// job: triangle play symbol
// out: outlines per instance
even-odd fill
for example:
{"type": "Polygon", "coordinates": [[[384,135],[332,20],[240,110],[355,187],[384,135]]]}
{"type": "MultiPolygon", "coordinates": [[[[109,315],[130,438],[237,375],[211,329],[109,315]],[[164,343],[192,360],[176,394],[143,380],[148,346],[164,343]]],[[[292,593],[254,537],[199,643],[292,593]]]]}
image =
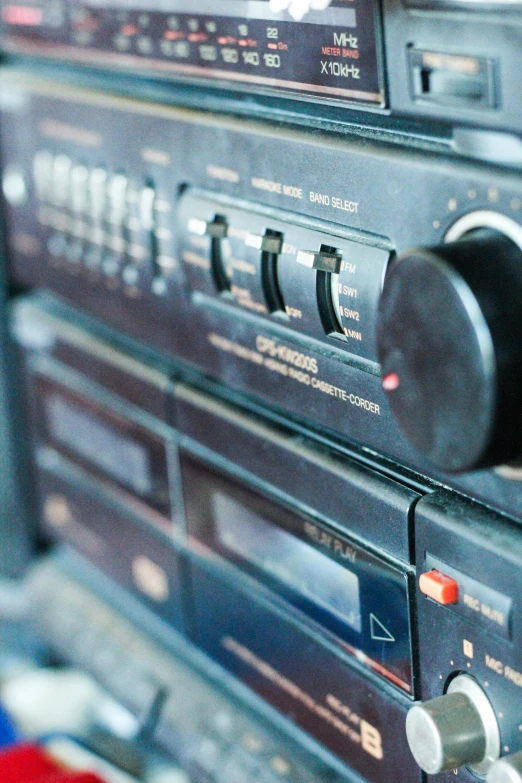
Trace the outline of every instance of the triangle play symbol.
{"type": "Polygon", "coordinates": [[[395,638],[375,615],[370,614],[370,622],[371,638],[375,640],[379,640],[387,642],[396,642],[395,638]]]}

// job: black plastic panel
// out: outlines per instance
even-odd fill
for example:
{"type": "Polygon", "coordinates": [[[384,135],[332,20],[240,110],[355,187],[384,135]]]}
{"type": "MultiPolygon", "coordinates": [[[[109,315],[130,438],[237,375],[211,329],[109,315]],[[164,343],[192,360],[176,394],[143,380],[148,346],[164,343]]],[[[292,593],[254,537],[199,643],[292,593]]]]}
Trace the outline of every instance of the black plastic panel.
{"type": "Polygon", "coordinates": [[[388,254],[400,254],[412,246],[436,246],[457,219],[474,210],[510,219],[518,231],[522,192],[518,175],[488,166],[465,165],[453,159],[411,152],[343,136],[298,132],[151,104],[125,101],[105,93],[86,92],[4,71],[3,112],[5,157],[8,176],[22,177],[26,192],[8,207],[12,278],[19,284],[48,288],[68,302],[168,357],[213,378],[232,390],[359,449],[368,448],[521,517],[520,477],[516,471],[484,472],[455,478],[436,473],[412,452],[390,414],[376,364],[372,319],[388,254]],[[207,234],[217,215],[230,222],[234,243],[234,280],[219,281],[212,269],[212,246],[223,239],[207,234]],[[85,178],[104,182],[112,205],[106,221],[90,211],[85,200],[85,178]],[[269,232],[290,236],[296,254],[267,252],[276,258],[262,265],[263,249],[249,244],[271,238],[269,232]],[[360,333],[362,340],[324,328],[341,314],[334,307],[336,290],[346,329],[360,333]],[[353,264],[355,275],[341,267],[337,289],[333,281],[340,250],[342,264],[353,264]],[[204,222],[203,235],[193,231],[187,250],[187,229],[195,224],[204,222]],[[82,184],[66,204],[70,177],[82,184]]]}
{"type": "MultiPolygon", "coordinates": [[[[452,676],[459,672],[470,674],[481,684],[493,707],[498,718],[503,753],[518,749],[520,741],[519,705],[522,682],[522,651],[520,647],[522,624],[522,589],[520,583],[522,568],[522,545],[519,528],[475,504],[441,492],[421,500],[416,509],[416,542],[418,574],[428,571],[437,563],[450,567],[448,574],[457,579],[459,586],[458,604],[441,606],[418,591],[419,652],[422,663],[421,687],[423,700],[441,695],[452,676]]],[[[476,781],[476,777],[462,768],[457,775],[459,780],[476,781]]],[[[440,780],[456,780],[453,771],[440,775],[440,780]]]]}
{"type": "Polygon", "coordinates": [[[198,452],[198,445],[203,446],[208,459],[225,460],[231,471],[247,471],[253,480],[271,488],[305,511],[320,515],[338,530],[368,542],[377,549],[405,562],[410,562],[410,519],[418,493],[327,448],[323,448],[283,427],[277,429],[266,424],[191,388],[177,385],[175,390],[176,422],[181,434],[191,439],[184,446],[198,452]]]}
{"type": "Polygon", "coordinates": [[[113,0],[106,3],[92,2],[60,3],[37,0],[33,6],[24,7],[7,1],[3,3],[2,15],[9,45],[15,49],[28,47],[51,56],[96,63],[100,58],[122,68],[141,68],[176,78],[213,82],[266,93],[279,93],[317,100],[384,105],[384,97],[377,9],[372,3],[352,2],[349,7],[341,0],[333,0],[328,11],[305,14],[302,20],[283,10],[275,11],[266,0],[239,2],[235,0],[196,2],[187,0],[170,3],[167,11],[157,0],[129,3],[113,0]]]}
{"type": "Polygon", "coordinates": [[[206,651],[263,697],[326,745],[358,772],[373,780],[381,780],[384,775],[388,781],[420,780],[420,773],[407,749],[404,725],[405,710],[403,706],[360,677],[358,673],[279,613],[201,567],[193,566],[195,608],[198,630],[198,641],[206,651]],[[314,674],[310,677],[310,661],[314,661],[314,674]]]}

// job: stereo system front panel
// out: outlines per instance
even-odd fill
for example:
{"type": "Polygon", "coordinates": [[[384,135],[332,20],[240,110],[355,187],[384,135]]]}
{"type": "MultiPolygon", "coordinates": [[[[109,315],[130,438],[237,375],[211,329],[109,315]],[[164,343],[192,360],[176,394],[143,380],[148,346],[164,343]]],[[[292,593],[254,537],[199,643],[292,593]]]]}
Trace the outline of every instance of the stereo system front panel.
{"type": "Polygon", "coordinates": [[[517,326],[522,197],[520,177],[506,171],[342,137],[303,133],[80,90],[4,71],[2,94],[4,177],[12,273],[19,284],[48,288],[70,303],[171,357],[284,414],[340,439],[352,448],[377,452],[480,498],[521,518],[520,471],[510,463],[519,456],[517,391],[520,375],[517,326]],[[444,303],[460,295],[451,274],[422,289],[415,283],[416,264],[431,265],[431,255],[412,256],[411,267],[395,259],[412,247],[434,247],[436,257],[456,266],[472,252],[481,262],[463,270],[468,286],[481,288],[486,319],[490,294],[498,303],[489,314],[503,310],[506,327],[491,327],[494,345],[484,353],[475,323],[461,301],[447,314],[444,303]],[[396,269],[408,272],[398,291],[416,290],[420,305],[413,311],[393,303],[396,269]],[[496,380],[486,365],[492,350],[507,364],[496,380]],[[443,378],[446,358],[459,381],[454,394],[443,378]],[[416,364],[416,346],[424,345],[432,363],[416,364]],[[384,389],[377,350],[387,361],[384,389]],[[470,359],[465,366],[459,353],[461,341],[470,359]],[[401,335],[411,335],[410,344],[399,347],[401,335]],[[406,361],[398,388],[396,370],[406,361]],[[469,472],[484,465],[495,470],[469,472]],[[438,440],[430,435],[435,420],[438,440]],[[380,301],[383,282],[388,295],[380,301]]]}
{"type": "Polygon", "coordinates": [[[198,783],[423,783],[429,776],[446,783],[522,783],[522,318],[522,143],[520,0],[43,0],[0,0],[0,45],[21,64],[0,69],[0,155],[10,282],[21,295],[9,310],[26,400],[39,533],[54,552],[28,582],[35,622],[62,658],[91,671],[198,783]]]}

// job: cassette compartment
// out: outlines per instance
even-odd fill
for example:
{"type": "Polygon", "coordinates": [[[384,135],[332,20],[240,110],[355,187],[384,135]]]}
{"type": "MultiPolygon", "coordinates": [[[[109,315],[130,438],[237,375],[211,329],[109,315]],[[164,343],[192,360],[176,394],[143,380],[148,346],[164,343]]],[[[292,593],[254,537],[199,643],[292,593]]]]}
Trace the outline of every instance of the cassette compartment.
{"type": "Polygon", "coordinates": [[[412,652],[409,610],[409,570],[392,565],[316,520],[274,502],[182,453],[181,463],[189,541],[196,551],[216,563],[223,560],[267,586],[292,613],[342,652],[407,693],[413,690],[412,652]]]}
{"type": "Polygon", "coordinates": [[[189,548],[215,569],[244,580],[253,592],[265,594],[309,632],[320,636],[331,651],[411,695],[414,691],[410,613],[411,570],[408,531],[410,513],[420,494],[345,457],[322,449],[282,427],[275,427],[187,386],[175,385],[176,421],[180,434],[180,461],[189,548]]]}
{"type": "Polygon", "coordinates": [[[169,533],[172,526],[173,509],[171,500],[169,475],[172,445],[158,433],[125,416],[101,402],[42,375],[35,374],[33,391],[36,409],[39,449],[57,452],[108,488],[125,504],[146,518],[155,526],[169,533]]]}
{"type": "Polygon", "coordinates": [[[195,389],[178,383],[174,388],[177,426],[182,436],[185,449],[195,454],[203,454],[205,459],[245,479],[254,486],[274,494],[288,504],[322,519],[336,532],[349,534],[351,538],[403,563],[411,563],[410,524],[413,508],[420,496],[419,492],[370,468],[347,456],[323,446],[282,426],[276,426],[195,389]]]}
{"type": "Polygon", "coordinates": [[[112,502],[104,495],[100,484],[92,481],[83,473],[67,462],[47,452],[39,452],[37,474],[41,509],[40,514],[43,528],[52,539],[68,543],[109,576],[133,594],[153,612],[181,632],[184,626],[182,587],[182,556],[176,547],[157,534],[151,527],[125,507],[112,502]]]}
{"type": "Polygon", "coordinates": [[[18,305],[15,311],[14,330],[23,351],[28,391],[29,415],[32,426],[34,463],[42,529],[54,541],[65,541],[149,606],[154,612],[179,630],[183,630],[183,560],[181,540],[183,525],[180,521],[176,433],[166,422],[168,377],[161,369],[148,366],[111,347],[109,343],[54,315],[28,300],[18,305]]]}
{"type": "Polygon", "coordinates": [[[274,707],[328,748],[353,769],[370,781],[379,781],[385,776],[390,783],[421,781],[421,774],[408,751],[405,734],[396,729],[404,723],[409,700],[395,688],[379,686],[340,658],[315,635],[309,633],[271,602],[264,599],[261,592],[248,590],[238,577],[218,572],[207,563],[197,562],[192,567],[194,609],[198,643],[203,649],[274,707]]]}

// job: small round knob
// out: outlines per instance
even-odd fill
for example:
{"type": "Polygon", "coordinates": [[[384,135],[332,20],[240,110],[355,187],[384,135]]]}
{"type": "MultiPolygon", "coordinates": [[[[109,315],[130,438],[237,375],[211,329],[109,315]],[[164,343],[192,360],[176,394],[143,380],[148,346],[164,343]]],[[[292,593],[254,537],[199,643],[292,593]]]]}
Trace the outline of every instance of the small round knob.
{"type": "Polygon", "coordinates": [[[487,777],[487,783],[522,783],[522,752],[508,756],[506,756],[496,761],[490,768],[487,777]]]}
{"type": "Polygon", "coordinates": [[[409,441],[438,468],[448,472],[457,472],[509,462],[522,457],[522,319],[519,314],[522,297],[522,228],[505,217],[515,239],[521,238],[521,245],[500,231],[490,228],[475,228],[456,240],[435,248],[411,250],[392,265],[384,283],[378,322],[378,349],[383,372],[383,385],[395,416],[409,441]]]}
{"type": "Polygon", "coordinates": [[[500,741],[498,727],[494,712],[486,696],[476,681],[468,675],[459,675],[450,684],[447,694],[411,708],[406,718],[406,733],[411,752],[419,765],[427,774],[433,774],[467,765],[480,774],[484,774],[500,753],[500,741]]]}

